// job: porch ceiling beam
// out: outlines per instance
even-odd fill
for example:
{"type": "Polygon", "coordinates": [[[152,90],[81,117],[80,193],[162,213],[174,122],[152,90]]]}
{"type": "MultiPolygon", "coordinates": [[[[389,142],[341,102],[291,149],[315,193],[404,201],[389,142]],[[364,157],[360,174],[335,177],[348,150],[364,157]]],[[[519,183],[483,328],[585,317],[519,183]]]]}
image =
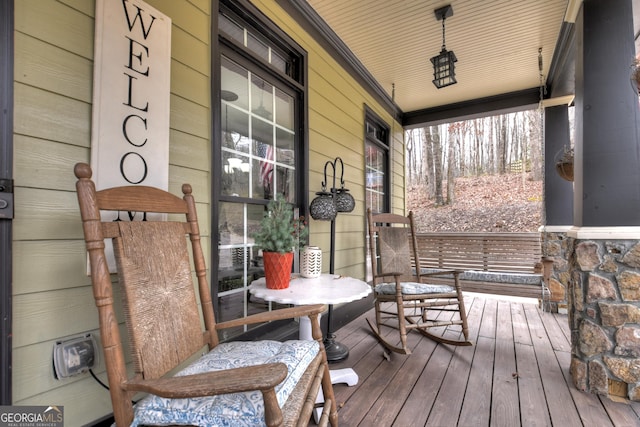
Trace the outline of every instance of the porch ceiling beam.
{"type": "Polygon", "coordinates": [[[402,126],[406,129],[440,124],[454,121],[458,121],[536,108],[540,100],[539,90],[538,86],[534,88],[468,101],[408,112],[403,115],[402,126]]]}

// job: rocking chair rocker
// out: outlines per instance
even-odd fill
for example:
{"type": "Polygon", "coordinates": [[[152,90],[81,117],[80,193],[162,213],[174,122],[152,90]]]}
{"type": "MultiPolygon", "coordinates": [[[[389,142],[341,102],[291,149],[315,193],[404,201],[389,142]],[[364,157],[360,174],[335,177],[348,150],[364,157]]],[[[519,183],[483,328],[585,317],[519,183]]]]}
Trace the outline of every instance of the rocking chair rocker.
{"type": "Polygon", "coordinates": [[[116,426],[159,425],[175,425],[292,426],[307,425],[314,410],[319,388],[323,390],[325,402],[320,424],[338,426],[337,411],[318,319],[325,306],[303,306],[262,313],[216,324],[201,244],[195,204],[190,184],[182,185],[183,199],[160,189],[144,186],[125,186],[96,191],[89,165],[80,163],[75,166],[76,186],[86,245],[89,255],[94,297],[98,311],[100,332],[116,426]],[[308,315],[311,321],[313,341],[287,341],[219,342],[218,331],[239,326],[308,315]],[[115,295],[121,294],[132,366],[127,369],[115,295]],[[132,221],[109,221],[101,219],[101,211],[134,212],[145,219],[132,221]],[[113,285],[105,252],[105,239],[113,241],[118,280],[113,285]],[[168,221],[154,221],[148,213],[168,213],[168,221]],[[140,392],[148,394],[132,406],[132,400],[140,392]],[[172,376],[166,374],[181,370],[172,376]]]}
{"type": "Polygon", "coordinates": [[[420,274],[419,259],[412,212],[407,216],[387,213],[373,214],[369,208],[367,213],[375,303],[375,325],[367,318],[369,326],[382,345],[388,350],[403,354],[410,354],[411,350],[407,345],[407,333],[414,329],[423,335],[440,343],[462,346],[473,345],[468,339],[467,317],[457,271],[447,271],[425,274],[420,274]],[[444,275],[454,278],[454,286],[441,285],[428,283],[429,276],[444,275]],[[398,330],[400,345],[396,345],[397,340],[392,341],[382,333],[382,326],[398,330]]]}

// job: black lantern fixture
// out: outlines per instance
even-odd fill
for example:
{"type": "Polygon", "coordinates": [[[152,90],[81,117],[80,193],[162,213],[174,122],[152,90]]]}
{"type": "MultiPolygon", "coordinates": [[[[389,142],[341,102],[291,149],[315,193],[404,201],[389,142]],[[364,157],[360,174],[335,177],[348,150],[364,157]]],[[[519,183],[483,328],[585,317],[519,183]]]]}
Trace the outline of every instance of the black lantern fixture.
{"type": "MultiPolygon", "coordinates": [[[[321,184],[322,190],[316,193],[316,197],[311,203],[309,208],[311,217],[316,220],[331,221],[330,232],[330,273],[334,275],[335,265],[335,237],[336,229],[335,222],[338,213],[354,211],[355,205],[355,201],[353,197],[344,186],[344,163],[340,157],[336,157],[333,161],[326,161],[324,168],[324,179],[321,184]],[[327,190],[329,183],[327,176],[327,170],[329,166],[333,172],[331,189],[327,190]],[[340,168],[340,188],[336,187],[337,168],[339,164],[340,168]]],[[[332,317],[333,305],[329,305],[327,321],[327,333],[324,342],[325,349],[328,361],[333,362],[343,360],[348,357],[349,352],[347,347],[335,340],[335,335],[332,331],[332,317]]]]}
{"type": "Polygon", "coordinates": [[[455,67],[454,63],[458,61],[453,51],[447,51],[445,44],[445,19],[453,15],[452,5],[447,5],[434,11],[437,20],[442,20],[442,49],[440,53],[430,59],[434,68],[434,78],[432,82],[438,89],[455,84],[457,81],[455,77],[455,67]]]}

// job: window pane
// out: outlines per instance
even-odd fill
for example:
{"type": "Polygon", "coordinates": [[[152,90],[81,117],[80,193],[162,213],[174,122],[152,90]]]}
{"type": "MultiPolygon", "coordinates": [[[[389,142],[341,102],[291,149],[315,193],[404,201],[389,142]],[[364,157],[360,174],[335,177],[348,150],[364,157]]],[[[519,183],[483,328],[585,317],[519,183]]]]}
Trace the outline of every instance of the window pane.
{"type": "Polygon", "coordinates": [[[280,90],[276,89],[275,97],[276,105],[276,124],[289,130],[293,131],[295,115],[294,114],[295,103],[293,97],[285,93],[280,90]]]}
{"type": "Polygon", "coordinates": [[[294,169],[281,166],[276,166],[275,186],[275,190],[277,194],[283,195],[288,202],[293,203],[295,202],[295,171],[294,169]]]}
{"type": "Polygon", "coordinates": [[[262,199],[271,199],[273,192],[274,154],[272,145],[256,141],[254,144],[256,159],[255,157],[252,163],[252,193],[251,197],[262,199]]]}
{"type": "Polygon", "coordinates": [[[387,210],[385,193],[387,177],[387,151],[374,144],[367,142],[365,148],[366,196],[367,208],[371,208],[372,212],[382,212],[387,210]]]}
{"type": "Polygon", "coordinates": [[[222,146],[233,150],[248,153],[249,151],[249,141],[248,137],[249,133],[249,116],[247,113],[236,108],[223,101],[222,116],[221,125],[222,123],[222,146]]]}
{"type": "Polygon", "coordinates": [[[251,79],[251,97],[252,113],[253,113],[267,120],[272,120],[273,116],[273,86],[264,80],[254,74],[251,79]]]}
{"type": "Polygon", "coordinates": [[[269,48],[266,44],[249,32],[247,35],[247,47],[264,60],[268,62],[269,60],[269,48]]]}
{"type": "Polygon", "coordinates": [[[272,49],[271,52],[271,64],[282,73],[287,74],[287,59],[272,49]]]}
{"type": "Polygon", "coordinates": [[[232,98],[238,98],[234,101],[228,100],[233,106],[246,111],[249,111],[249,105],[248,84],[249,74],[248,70],[225,57],[222,58],[221,77],[221,85],[223,102],[225,102],[225,91],[228,91],[232,98]]]}
{"type": "Polygon", "coordinates": [[[220,30],[226,33],[232,39],[243,45],[244,45],[244,29],[238,24],[229,17],[225,15],[221,14],[219,21],[219,26],[220,30]]]}
{"type": "Polygon", "coordinates": [[[222,195],[240,197],[249,197],[250,163],[250,157],[223,150],[222,155],[222,195]]]}
{"type": "Polygon", "coordinates": [[[280,129],[276,129],[276,148],[277,146],[276,158],[277,162],[293,166],[295,163],[295,143],[294,134],[289,131],[287,131],[280,129]]]}
{"type": "MultiPolygon", "coordinates": [[[[257,230],[265,208],[261,205],[252,205],[241,203],[232,203],[222,202],[219,208],[219,223],[220,237],[218,251],[218,292],[219,306],[218,315],[220,321],[231,320],[251,314],[267,310],[268,306],[264,301],[252,299],[247,289],[253,280],[264,276],[264,272],[261,259],[258,255],[258,248],[254,246],[251,234],[257,230]]],[[[237,328],[223,333],[222,339],[228,339],[245,332],[248,328],[237,328]]],[[[254,325],[249,328],[260,326],[254,325]]]]}

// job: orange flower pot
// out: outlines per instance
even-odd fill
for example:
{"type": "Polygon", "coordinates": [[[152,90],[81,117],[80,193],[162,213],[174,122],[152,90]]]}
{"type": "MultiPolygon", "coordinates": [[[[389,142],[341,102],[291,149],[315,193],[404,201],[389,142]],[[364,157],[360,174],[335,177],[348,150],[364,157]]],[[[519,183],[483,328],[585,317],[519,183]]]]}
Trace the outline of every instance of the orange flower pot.
{"type": "Polygon", "coordinates": [[[289,287],[290,280],[293,261],[293,252],[284,253],[272,252],[263,252],[263,259],[266,284],[267,289],[285,289],[289,287]]]}

